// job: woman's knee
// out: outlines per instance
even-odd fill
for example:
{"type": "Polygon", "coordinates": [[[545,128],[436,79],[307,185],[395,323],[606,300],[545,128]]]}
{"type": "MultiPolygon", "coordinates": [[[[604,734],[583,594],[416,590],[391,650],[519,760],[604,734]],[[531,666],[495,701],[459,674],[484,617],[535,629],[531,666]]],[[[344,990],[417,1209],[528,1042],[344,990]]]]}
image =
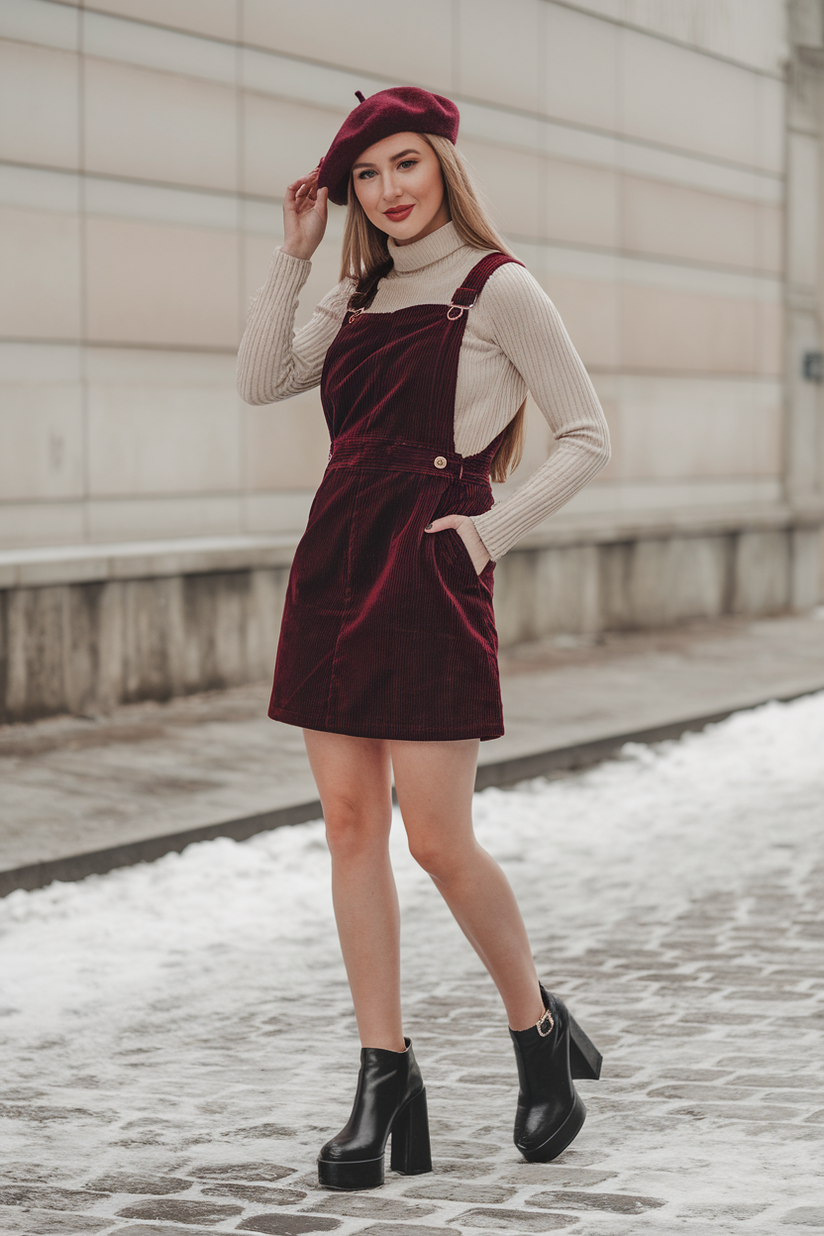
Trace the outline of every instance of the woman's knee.
{"type": "Polygon", "coordinates": [[[384,805],[362,799],[355,795],[339,793],[324,801],[323,807],[327,841],[331,854],[337,858],[347,858],[378,845],[387,845],[391,824],[391,801],[384,805]]]}
{"type": "Polygon", "coordinates": [[[472,843],[459,838],[445,836],[442,828],[408,828],[408,838],[410,853],[415,860],[433,879],[444,882],[451,880],[466,865],[468,850],[472,843]]]}

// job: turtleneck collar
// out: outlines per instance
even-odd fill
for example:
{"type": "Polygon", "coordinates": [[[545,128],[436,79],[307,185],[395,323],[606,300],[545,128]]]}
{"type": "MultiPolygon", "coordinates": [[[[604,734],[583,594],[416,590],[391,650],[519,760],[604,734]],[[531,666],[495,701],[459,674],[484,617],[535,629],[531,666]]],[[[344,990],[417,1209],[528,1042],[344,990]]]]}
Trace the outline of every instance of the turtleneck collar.
{"type": "Polygon", "coordinates": [[[408,245],[397,245],[390,237],[388,241],[388,250],[394,262],[394,270],[401,273],[413,272],[447,257],[465,244],[451,221],[423,238],[408,245]]]}

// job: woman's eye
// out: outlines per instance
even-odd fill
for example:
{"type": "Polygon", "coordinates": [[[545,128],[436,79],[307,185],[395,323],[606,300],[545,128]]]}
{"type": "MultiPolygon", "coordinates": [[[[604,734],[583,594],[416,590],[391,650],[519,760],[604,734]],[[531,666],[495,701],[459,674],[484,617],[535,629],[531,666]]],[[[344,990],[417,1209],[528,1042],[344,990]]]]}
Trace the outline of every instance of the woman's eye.
{"type": "Polygon", "coordinates": [[[372,178],[375,174],[374,170],[370,169],[366,169],[358,173],[358,179],[363,180],[368,178],[372,178]]]}
{"type": "Polygon", "coordinates": [[[398,166],[402,168],[407,168],[415,166],[417,164],[417,160],[413,159],[403,160],[398,166]]]}

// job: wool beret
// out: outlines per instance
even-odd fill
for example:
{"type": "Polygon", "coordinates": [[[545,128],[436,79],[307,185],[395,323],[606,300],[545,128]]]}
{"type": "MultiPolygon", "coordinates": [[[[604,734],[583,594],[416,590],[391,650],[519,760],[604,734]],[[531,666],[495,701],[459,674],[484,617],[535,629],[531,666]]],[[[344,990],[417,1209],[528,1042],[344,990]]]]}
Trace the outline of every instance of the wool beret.
{"type": "Polygon", "coordinates": [[[328,187],[330,200],[339,205],[347,205],[350,170],[358,156],[375,143],[395,133],[406,132],[427,133],[444,137],[455,143],[459,125],[459,110],[451,100],[418,87],[397,87],[380,91],[366,99],[357,91],[360,103],[345,120],[320,164],[318,188],[328,187]]]}

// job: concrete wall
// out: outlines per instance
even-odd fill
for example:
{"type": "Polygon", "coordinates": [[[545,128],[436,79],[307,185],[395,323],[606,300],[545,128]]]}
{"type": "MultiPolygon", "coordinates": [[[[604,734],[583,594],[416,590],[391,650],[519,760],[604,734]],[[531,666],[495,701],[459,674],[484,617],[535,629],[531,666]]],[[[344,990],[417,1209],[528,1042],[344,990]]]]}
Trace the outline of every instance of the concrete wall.
{"type": "MultiPolygon", "coordinates": [[[[280,237],[280,199],[285,183],[316,161],[354,101],[353,92],[411,80],[455,96],[463,108],[462,141],[516,249],[556,302],[598,387],[615,439],[610,470],[578,496],[568,515],[780,503],[784,467],[782,415],[785,179],[784,0],[694,0],[667,5],[631,0],[573,4],[531,0],[421,0],[410,23],[402,3],[324,0],[99,0],[92,10],[50,0],[5,0],[0,11],[0,80],[3,91],[0,182],[3,283],[0,358],[0,543],[8,546],[297,529],[325,461],[325,432],[314,393],[277,408],[246,409],[233,393],[234,356],[246,309],[280,237]]],[[[304,296],[302,317],[337,277],[342,211],[333,208],[333,221],[304,296]]],[[[531,468],[548,450],[547,431],[538,419],[527,464],[531,468]]]]}
{"type": "Polygon", "coordinates": [[[225,687],[265,677],[270,672],[288,569],[217,572],[17,589],[0,592],[0,662],[1,722],[17,721],[64,712],[82,715],[104,713],[118,704],[225,687]]]}
{"type": "MultiPolygon", "coordinates": [[[[82,715],[105,712],[118,703],[165,698],[190,691],[221,688],[265,677],[270,674],[293,545],[287,538],[270,541],[213,538],[207,545],[181,541],[171,550],[97,548],[62,553],[46,550],[0,558],[0,643],[0,724],[67,711],[82,715]]],[[[590,529],[584,534],[556,532],[547,543],[517,546],[497,565],[495,590],[497,624],[502,647],[557,631],[593,634],[608,629],[664,626],[690,619],[781,612],[792,604],[794,567],[805,550],[804,531],[767,519],[742,531],[737,523],[671,531],[636,528],[632,534],[590,529]]]]}
{"type": "MultiPolygon", "coordinates": [[[[610,423],[615,454],[607,470],[546,524],[499,570],[501,606],[531,612],[544,586],[522,568],[564,536],[605,561],[603,530],[619,545],[668,543],[678,534],[729,537],[776,526],[788,603],[808,604],[824,593],[824,414],[820,387],[801,377],[803,354],[821,347],[824,268],[821,222],[821,0],[419,0],[413,10],[395,0],[95,0],[93,8],[49,0],[2,0],[0,21],[0,552],[209,537],[238,537],[234,570],[245,572],[246,538],[295,537],[324,466],[327,442],[316,392],[272,408],[248,408],[234,394],[234,356],[249,303],[279,239],[284,184],[315,163],[361,90],[412,81],[452,95],[462,108],[461,141],[513,245],[556,303],[595,382],[610,423]]],[[[337,277],[343,211],[335,209],[301,304],[299,322],[337,277]]],[[[545,423],[533,408],[522,480],[552,449],[545,423]]],[[[756,554],[745,592],[758,593],[756,554]]],[[[639,602],[633,622],[660,612],[639,602]]],[[[206,549],[189,575],[210,571],[206,549]]],[[[169,682],[195,682],[178,667],[169,682]]],[[[626,606],[602,610],[623,622],[626,606]]]]}

